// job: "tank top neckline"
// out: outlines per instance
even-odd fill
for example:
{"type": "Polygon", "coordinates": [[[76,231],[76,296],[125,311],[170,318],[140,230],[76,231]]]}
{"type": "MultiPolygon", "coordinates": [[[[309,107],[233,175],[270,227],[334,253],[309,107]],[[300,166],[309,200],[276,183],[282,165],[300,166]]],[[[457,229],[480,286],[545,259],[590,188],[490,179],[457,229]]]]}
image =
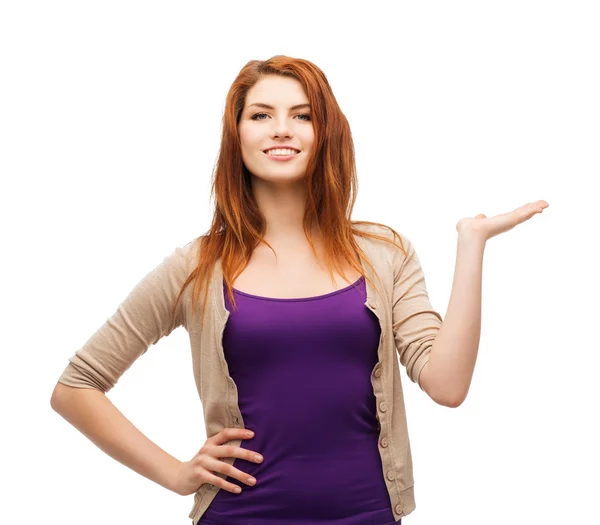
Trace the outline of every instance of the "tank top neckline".
{"type": "MultiPolygon", "coordinates": [[[[362,276],[355,282],[341,289],[330,292],[326,294],[315,296],[295,298],[281,298],[260,296],[241,291],[233,287],[233,293],[255,299],[270,301],[287,302],[297,302],[317,300],[324,299],[347,291],[359,285],[366,277],[362,276]]],[[[225,288],[225,283],[222,284],[225,288]]]]}

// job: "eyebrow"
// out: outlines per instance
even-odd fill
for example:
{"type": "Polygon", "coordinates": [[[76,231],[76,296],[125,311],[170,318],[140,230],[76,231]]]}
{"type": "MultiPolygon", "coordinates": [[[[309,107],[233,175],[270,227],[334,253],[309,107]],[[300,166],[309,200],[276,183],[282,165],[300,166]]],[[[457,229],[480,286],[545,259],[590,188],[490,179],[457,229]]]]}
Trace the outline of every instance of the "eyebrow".
{"type": "MultiPolygon", "coordinates": [[[[270,110],[276,109],[272,106],[264,103],[257,102],[249,105],[248,108],[251,106],[255,106],[266,109],[272,109],[270,110]]],[[[294,110],[298,109],[305,108],[305,107],[310,108],[310,104],[306,103],[302,104],[300,104],[290,107],[290,110],[294,110]]]]}

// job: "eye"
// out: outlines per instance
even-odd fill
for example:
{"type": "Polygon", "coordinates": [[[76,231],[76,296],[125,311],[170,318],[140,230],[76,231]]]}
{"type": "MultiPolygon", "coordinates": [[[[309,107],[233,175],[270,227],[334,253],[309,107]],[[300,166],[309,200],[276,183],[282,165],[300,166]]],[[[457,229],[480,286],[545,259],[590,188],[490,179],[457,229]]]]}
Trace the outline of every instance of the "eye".
{"type": "MultiPolygon", "coordinates": [[[[269,116],[265,113],[257,113],[250,118],[253,120],[265,120],[263,119],[256,118],[262,115],[269,116]]],[[[296,116],[302,117],[306,117],[306,119],[304,120],[309,121],[310,119],[310,115],[305,113],[303,114],[299,114],[296,116]]],[[[304,119],[299,119],[302,120],[304,119]]]]}

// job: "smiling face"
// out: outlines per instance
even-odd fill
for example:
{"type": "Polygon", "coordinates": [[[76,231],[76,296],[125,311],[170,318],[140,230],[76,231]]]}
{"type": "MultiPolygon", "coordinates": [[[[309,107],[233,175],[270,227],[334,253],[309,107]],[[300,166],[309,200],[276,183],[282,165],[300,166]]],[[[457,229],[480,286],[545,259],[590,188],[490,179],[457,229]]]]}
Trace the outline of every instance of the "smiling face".
{"type": "Polygon", "coordinates": [[[293,78],[270,75],[262,78],[249,90],[246,97],[245,106],[240,118],[239,129],[242,159],[249,172],[256,177],[271,182],[287,182],[296,181],[304,177],[314,141],[314,133],[308,99],[300,83],[293,78]],[[265,153],[265,149],[287,145],[300,151],[286,161],[283,157],[273,159],[265,153]]]}

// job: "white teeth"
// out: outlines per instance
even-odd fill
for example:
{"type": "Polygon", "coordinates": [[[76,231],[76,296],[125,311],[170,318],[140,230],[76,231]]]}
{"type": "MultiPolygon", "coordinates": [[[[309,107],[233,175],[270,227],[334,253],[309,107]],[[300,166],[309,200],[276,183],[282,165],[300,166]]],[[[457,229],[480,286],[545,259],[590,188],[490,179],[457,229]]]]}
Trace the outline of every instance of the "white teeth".
{"type": "Polygon", "coordinates": [[[266,151],[266,154],[274,155],[287,156],[297,154],[298,152],[294,150],[288,149],[272,149],[266,151]]]}

